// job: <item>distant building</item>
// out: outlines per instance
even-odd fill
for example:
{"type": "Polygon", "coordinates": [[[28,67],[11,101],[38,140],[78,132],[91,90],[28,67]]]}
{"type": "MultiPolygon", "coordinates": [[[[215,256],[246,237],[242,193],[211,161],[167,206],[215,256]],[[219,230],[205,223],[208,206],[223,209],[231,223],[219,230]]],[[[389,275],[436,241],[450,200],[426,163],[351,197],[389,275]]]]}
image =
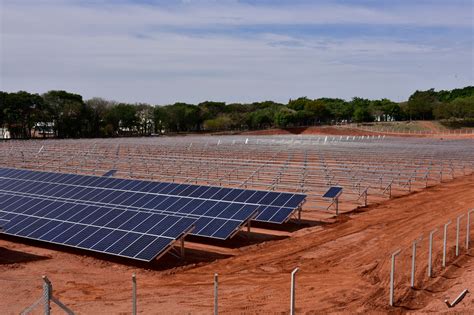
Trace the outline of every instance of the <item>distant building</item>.
{"type": "Polygon", "coordinates": [[[54,123],[52,122],[39,122],[41,123],[36,123],[33,129],[33,137],[45,137],[43,138],[49,137],[53,137],[54,135],[54,123]]]}
{"type": "Polygon", "coordinates": [[[9,130],[6,128],[0,128],[0,139],[9,139],[11,138],[9,130]]]}

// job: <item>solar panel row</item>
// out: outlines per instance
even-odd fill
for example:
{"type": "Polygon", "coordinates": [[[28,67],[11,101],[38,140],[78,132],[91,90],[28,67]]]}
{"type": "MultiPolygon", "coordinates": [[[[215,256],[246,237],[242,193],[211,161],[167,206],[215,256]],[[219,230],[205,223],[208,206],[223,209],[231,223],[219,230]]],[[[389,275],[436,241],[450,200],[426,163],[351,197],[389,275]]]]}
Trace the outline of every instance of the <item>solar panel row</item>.
{"type": "Polygon", "coordinates": [[[0,168],[0,218],[9,221],[5,225],[5,233],[13,235],[136,259],[148,261],[165,252],[180,237],[194,228],[192,234],[212,238],[225,239],[237,232],[243,224],[258,212],[260,221],[281,223],[287,220],[296,207],[300,205],[305,196],[285,193],[246,190],[215,187],[131,180],[92,176],[0,168]]]}
{"type": "MultiPolygon", "coordinates": [[[[255,221],[278,223],[284,223],[294,211],[304,200],[307,195],[262,191],[237,189],[217,187],[145,181],[109,178],[71,174],[66,174],[10,169],[0,169],[0,177],[6,177],[31,180],[46,183],[52,182],[84,187],[93,187],[108,188],[115,191],[124,191],[137,193],[142,192],[148,194],[156,194],[176,197],[187,197],[196,200],[202,199],[206,201],[223,201],[259,205],[259,210],[255,221]]],[[[96,198],[106,198],[105,194],[111,193],[104,190],[104,193],[96,198]]]]}
{"type": "MultiPolygon", "coordinates": [[[[0,192],[26,196],[31,196],[43,199],[51,199],[66,202],[93,205],[99,207],[113,207],[118,211],[124,209],[146,211],[164,214],[171,214],[196,219],[194,235],[223,239],[227,239],[246,221],[257,211],[258,206],[252,205],[246,205],[235,203],[194,200],[190,198],[180,198],[131,193],[88,188],[86,193],[82,187],[53,184],[42,184],[21,180],[0,178],[0,192]],[[222,226],[227,233],[214,234],[215,230],[218,226],[222,226]],[[215,228],[210,230],[209,225],[215,228]]],[[[69,213],[76,213],[77,206],[64,212],[69,213]]]]}
{"type": "Polygon", "coordinates": [[[137,211],[116,210],[112,208],[73,204],[69,203],[0,193],[0,207],[3,219],[9,221],[5,228],[5,233],[12,235],[105,253],[139,260],[150,261],[173,244],[175,240],[191,229],[195,221],[194,219],[156,214],[149,214],[137,211]],[[73,213],[65,210],[76,209],[73,213]]]}

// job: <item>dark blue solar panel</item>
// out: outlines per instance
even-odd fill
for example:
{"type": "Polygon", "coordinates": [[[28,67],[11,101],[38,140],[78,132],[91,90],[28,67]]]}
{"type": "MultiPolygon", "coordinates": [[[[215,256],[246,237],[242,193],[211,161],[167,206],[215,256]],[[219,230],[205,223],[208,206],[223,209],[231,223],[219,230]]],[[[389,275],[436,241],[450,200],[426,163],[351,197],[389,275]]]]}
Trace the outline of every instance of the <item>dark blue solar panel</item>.
{"type": "Polygon", "coordinates": [[[223,239],[227,239],[227,235],[232,234],[239,230],[240,229],[240,225],[238,225],[236,221],[226,221],[225,223],[221,225],[221,227],[216,230],[212,236],[215,238],[223,239]]]}
{"type": "Polygon", "coordinates": [[[108,251],[117,255],[118,255],[125,249],[138,239],[141,235],[136,233],[132,233],[130,232],[126,234],[120,239],[118,240],[106,250],[108,251]]]}
{"type": "Polygon", "coordinates": [[[52,239],[56,237],[59,234],[66,230],[72,226],[73,226],[73,223],[62,222],[58,221],[53,221],[58,224],[57,225],[57,226],[46,233],[39,237],[37,237],[41,240],[48,241],[52,241],[52,239]]]}
{"type": "Polygon", "coordinates": [[[157,224],[165,218],[165,215],[155,214],[151,214],[151,215],[147,220],[142,222],[133,228],[133,231],[142,233],[146,233],[151,229],[157,224]]]}
{"type": "Polygon", "coordinates": [[[57,221],[48,221],[48,223],[27,235],[29,237],[34,238],[38,238],[57,226],[57,221]]]}
{"type": "Polygon", "coordinates": [[[117,171],[118,170],[113,169],[111,170],[110,170],[102,175],[102,176],[106,177],[110,177],[114,176],[117,171]]]}
{"type": "Polygon", "coordinates": [[[294,211],[294,208],[286,208],[268,206],[266,207],[262,207],[262,208],[256,218],[256,221],[274,223],[280,224],[286,222],[290,216],[294,211]]]}
{"type": "Polygon", "coordinates": [[[338,187],[334,186],[335,187],[330,187],[330,189],[322,196],[325,198],[336,198],[342,191],[342,187],[338,187]]]}
{"type": "MultiPolygon", "coordinates": [[[[116,210],[120,213],[117,215],[111,220],[108,223],[104,224],[105,227],[114,228],[114,229],[118,228],[130,220],[136,215],[137,215],[137,212],[133,211],[122,211],[116,210]]],[[[131,229],[123,228],[125,230],[129,230],[131,229]]]]}
{"type": "Polygon", "coordinates": [[[267,194],[267,192],[261,191],[257,191],[248,199],[246,203],[251,203],[258,204],[261,199],[267,194]]]}
{"type": "Polygon", "coordinates": [[[111,245],[112,245],[124,236],[128,232],[122,231],[118,231],[116,230],[109,233],[106,237],[101,239],[90,248],[97,251],[105,252],[111,245]]]}
{"type": "Polygon", "coordinates": [[[152,243],[155,239],[155,237],[147,235],[143,235],[138,238],[138,239],[123,250],[120,254],[126,256],[133,257],[140,253],[143,249],[147,247],[148,244],[152,243]]]}
{"type": "Polygon", "coordinates": [[[77,245],[78,247],[85,248],[91,248],[101,240],[105,238],[113,232],[110,229],[100,228],[93,233],[88,236],[77,245]]]}
{"type": "Polygon", "coordinates": [[[156,257],[158,255],[155,253],[160,253],[164,251],[170,244],[167,239],[163,238],[154,238],[156,239],[152,242],[145,248],[139,253],[134,258],[149,261],[156,257]]]}
{"type": "Polygon", "coordinates": [[[63,243],[67,245],[75,246],[83,241],[89,236],[93,234],[100,229],[99,227],[85,226],[80,232],[75,234],[70,238],[66,241],[63,243]]]}
{"type": "Polygon", "coordinates": [[[200,235],[202,235],[209,236],[209,237],[213,236],[216,231],[225,223],[228,222],[225,220],[216,218],[214,219],[213,219],[205,226],[199,231],[200,235]]]}
{"type": "Polygon", "coordinates": [[[222,198],[222,200],[229,201],[234,201],[239,195],[243,193],[243,190],[239,189],[233,189],[226,195],[222,198]]]}

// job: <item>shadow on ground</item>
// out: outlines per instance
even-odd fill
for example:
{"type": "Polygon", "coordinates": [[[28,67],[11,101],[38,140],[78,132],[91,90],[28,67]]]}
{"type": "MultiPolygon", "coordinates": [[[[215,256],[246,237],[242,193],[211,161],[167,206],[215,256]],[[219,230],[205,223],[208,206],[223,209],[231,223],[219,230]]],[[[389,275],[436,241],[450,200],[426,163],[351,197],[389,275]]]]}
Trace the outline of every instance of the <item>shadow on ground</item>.
{"type": "Polygon", "coordinates": [[[50,259],[50,257],[42,256],[24,252],[18,251],[13,250],[2,247],[0,247],[0,265],[12,264],[19,263],[24,263],[41,260],[50,259]]]}

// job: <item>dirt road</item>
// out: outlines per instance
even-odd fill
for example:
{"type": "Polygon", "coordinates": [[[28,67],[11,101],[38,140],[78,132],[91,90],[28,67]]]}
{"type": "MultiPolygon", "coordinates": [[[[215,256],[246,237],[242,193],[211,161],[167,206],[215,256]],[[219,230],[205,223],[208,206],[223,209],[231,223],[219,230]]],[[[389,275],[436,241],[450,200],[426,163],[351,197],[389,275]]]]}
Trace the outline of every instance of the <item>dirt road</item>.
{"type": "Polygon", "coordinates": [[[217,271],[220,280],[219,305],[221,313],[284,313],[289,311],[289,298],[290,272],[295,266],[301,269],[297,275],[296,296],[297,311],[313,313],[339,312],[348,313],[373,311],[382,312],[393,311],[440,312],[461,311],[468,313],[474,309],[474,301],[472,293],[453,309],[448,309],[444,302],[445,297],[452,301],[465,287],[474,292],[474,255],[466,253],[464,246],[466,218],[461,219],[461,255],[456,259],[454,252],[456,216],[466,213],[468,208],[474,208],[474,174],[418,192],[366,208],[340,218],[337,223],[316,226],[292,232],[290,236],[229,250],[230,255],[214,254],[194,250],[189,259],[197,263],[171,268],[177,261],[169,258],[156,262],[147,269],[86,256],[81,252],[63,252],[2,239],[0,243],[0,308],[3,314],[16,314],[41,295],[41,274],[47,274],[53,282],[56,296],[79,313],[88,314],[131,313],[131,274],[136,272],[138,280],[139,311],[144,314],[208,314],[212,312],[213,298],[212,275],[217,271]],[[403,250],[398,258],[395,294],[396,308],[388,308],[388,294],[390,253],[399,248],[403,250]],[[411,242],[422,234],[423,239],[418,248],[416,282],[416,290],[409,289],[409,271],[411,259],[411,242]],[[428,279],[426,275],[428,232],[438,227],[434,240],[434,278],[428,279]],[[443,226],[449,219],[453,220],[448,230],[448,268],[441,269],[443,226]]]}

